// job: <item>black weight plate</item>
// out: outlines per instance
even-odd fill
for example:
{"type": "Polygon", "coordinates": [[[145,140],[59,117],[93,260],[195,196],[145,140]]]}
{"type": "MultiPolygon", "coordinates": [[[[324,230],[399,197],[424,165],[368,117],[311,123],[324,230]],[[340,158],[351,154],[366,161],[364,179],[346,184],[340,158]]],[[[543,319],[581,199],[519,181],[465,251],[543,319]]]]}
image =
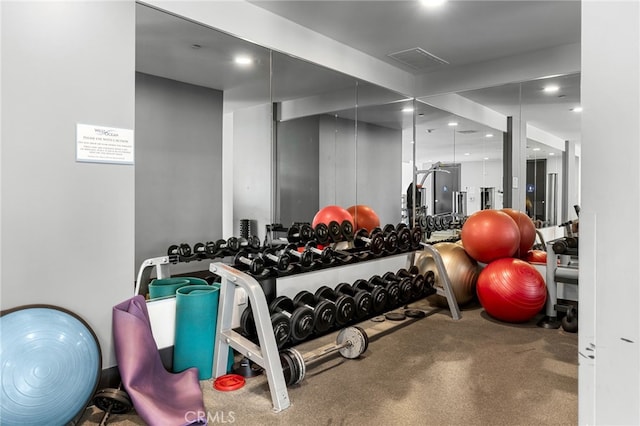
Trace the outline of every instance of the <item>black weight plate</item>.
{"type": "Polygon", "coordinates": [[[371,292],[372,302],[372,309],[374,313],[379,313],[383,312],[386,308],[388,301],[388,297],[389,299],[388,293],[386,289],[380,286],[375,286],[371,292]]]}
{"type": "Polygon", "coordinates": [[[255,323],[253,317],[252,310],[248,307],[244,309],[241,315],[240,322],[240,326],[241,330],[246,337],[252,337],[256,336],[256,330],[255,323]]]}
{"type": "Polygon", "coordinates": [[[282,348],[287,343],[291,336],[291,325],[288,317],[282,313],[276,313],[271,315],[271,321],[274,332],[274,335],[276,342],[278,348],[282,348]]]}
{"type": "Polygon", "coordinates": [[[287,312],[292,313],[295,308],[294,302],[290,298],[286,296],[279,296],[272,301],[268,306],[271,313],[275,313],[282,310],[287,312]]]}
{"type": "Polygon", "coordinates": [[[335,321],[337,325],[342,326],[347,324],[351,322],[354,318],[356,310],[356,303],[353,297],[346,295],[342,295],[335,300],[336,310],[336,319],[335,321]]]}
{"type": "Polygon", "coordinates": [[[311,309],[304,307],[298,307],[293,312],[290,319],[291,329],[291,337],[297,341],[302,341],[308,338],[314,330],[314,319],[313,312],[311,309]]]}
{"type": "Polygon", "coordinates": [[[396,230],[395,226],[391,224],[388,224],[384,226],[383,230],[383,234],[386,235],[390,233],[391,232],[395,232],[396,230]]]}
{"type": "Polygon", "coordinates": [[[329,234],[330,239],[335,242],[338,242],[342,240],[342,230],[339,223],[335,221],[331,221],[328,226],[329,234]]]}
{"type": "Polygon", "coordinates": [[[426,317],[426,313],[424,311],[416,309],[405,309],[404,312],[405,315],[410,318],[422,318],[426,317]]]}
{"type": "Polygon", "coordinates": [[[311,293],[308,291],[304,290],[296,294],[296,295],[293,300],[294,305],[303,305],[314,306],[316,302],[315,301],[315,296],[311,293]]]}
{"type": "Polygon", "coordinates": [[[323,333],[327,331],[334,325],[336,317],[336,306],[332,302],[326,301],[320,301],[316,306],[314,312],[315,315],[314,320],[315,320],[314,329],[319,333],[323,333]]]}
{"type": "Polygon", "coordinates": [[[345,239],[349,241],[353,239],[353,226],[351,222],[347,220],[344,220],[341,224],[341,232],[344,238],[345,239]]]}
{"type": "Polygon", "coordinates": [[[329,242],[330,237],[329,236],[329,231],[327,225],[323,223],[319,223],[315,228],[315,238],[319,244],[325,244],[329,242]]]}
{"type": "Polygon", "coordinates": [[[306,242],[313,239],[314,237],[314,231],[313,229],[310,225],[306,224],[302,224],[300,228],[300,239],[304,242],[306,242]]]}
{"type": "Polygon", "coordinates": [[[406,315],[404,313],[398,312],[389,312],[385,314],[385,318],[388,320],[393,321],[401,321],[406,319],[406,315]]]}

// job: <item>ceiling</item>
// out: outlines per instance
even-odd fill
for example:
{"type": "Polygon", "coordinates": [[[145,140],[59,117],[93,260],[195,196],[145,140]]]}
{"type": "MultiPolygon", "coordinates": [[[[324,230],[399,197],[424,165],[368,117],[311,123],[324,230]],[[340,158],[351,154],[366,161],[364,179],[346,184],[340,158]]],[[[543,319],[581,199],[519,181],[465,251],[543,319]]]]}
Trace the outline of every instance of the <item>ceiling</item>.
{"type": "MultiPolygon", "coordinates": [[[[572,0],[554,1],[465,1],[451,0],[438,9],[427,9],[417,0],[366,1],[290,0],[267,1],[259,0],[251,3],[422,78],[428,78],[428,72],[446,70],[580,41],[580,2],[572,0]],[[419,48],[447,62],[425,60],[421,69],[414,69],[391,58],[389,54],[419,48]]],[[[328,88],[350,90],[355,86],[355,78],[273,51],[272,69],[269,69],[269,50],[200,25],[138,4],[136,16],[136,67],[138,71],[238,94],[249,87],[251,93],[266,97],[271,95],[274,101],[296,99],[303,92],[305,97],[322,95],[328,88]],[[229,71],[232,62],[231,51],[243,51],[257,58],[253,69],[229,71]]],[[[580,115],[568,110],[579,103],[579,75],[555,78],[562,90],[554,96],[543,94],[540,80],[472,91],[459,94],[506,115],[525,117],[529,123],[564,140],[580,141],[580,115]]],[[[358,107],[358,119],[396,128],[406,128],[412,121],[404,110],[404,102],[394,102],[374,108],[358,107]]],[[[487,150],[489,141],[481,138],[491,130],[458,117],[458,142],[475,137],[487,150]]],[[[447,113],[436,116],[428,113],[417,118],[418,137],[427,130],[445,126],[453,115],[447,113]]],[[[501,149],[501,138],[497,137],[492,141],[495,150],[501,149]]],[[[354,112],[336,110],[331,113],[341,113],[346,117],[354,112]]]]}

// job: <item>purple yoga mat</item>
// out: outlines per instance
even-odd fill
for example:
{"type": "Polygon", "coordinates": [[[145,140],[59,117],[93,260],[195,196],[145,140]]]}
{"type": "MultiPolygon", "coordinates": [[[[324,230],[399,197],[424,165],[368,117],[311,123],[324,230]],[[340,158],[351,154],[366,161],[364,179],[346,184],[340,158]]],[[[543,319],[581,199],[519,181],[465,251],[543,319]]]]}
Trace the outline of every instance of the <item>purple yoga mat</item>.
{"type": "Polygon", "coordinates": [[[113,307],[113,330],[115,351],[123,386],[129,395],[139,416],[150,426],[162,426],[207,425],[207,416],[196,368],[191,368],[177,374],[170,373],[163,366],[152,332],[145,300],[142,296],[138,295],[113,307]]]}

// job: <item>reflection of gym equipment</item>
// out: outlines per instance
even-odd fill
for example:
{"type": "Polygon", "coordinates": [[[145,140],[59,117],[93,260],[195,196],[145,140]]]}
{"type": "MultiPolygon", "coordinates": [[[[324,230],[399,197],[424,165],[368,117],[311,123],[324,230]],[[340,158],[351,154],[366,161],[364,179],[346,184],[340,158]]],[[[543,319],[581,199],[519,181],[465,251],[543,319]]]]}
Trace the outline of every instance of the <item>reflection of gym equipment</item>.
{"type": "Polygon", "coordinates": [[[577,239],[573,237],[567,237],[547,242],[546,284],[548,292],[548,296],[545,311],[545,316],[537,325],[541,327],[557,329],[562,325],[564,330],[570,332],[577,332],[578,328],[577,322],[578,310],[577,305],[558,304],[559,295],[565,300],[577,302],[578,290],[578,254],[577,239]],[[558,312],[567,312],[560,321],[558,312]]]}
{"type": "Polygon", "coordinates": [[[482,210],[492,209],[495,208],[495,188],[491,187],[481,187],[480,190],[481,203],[480,208],[482,210]]]}

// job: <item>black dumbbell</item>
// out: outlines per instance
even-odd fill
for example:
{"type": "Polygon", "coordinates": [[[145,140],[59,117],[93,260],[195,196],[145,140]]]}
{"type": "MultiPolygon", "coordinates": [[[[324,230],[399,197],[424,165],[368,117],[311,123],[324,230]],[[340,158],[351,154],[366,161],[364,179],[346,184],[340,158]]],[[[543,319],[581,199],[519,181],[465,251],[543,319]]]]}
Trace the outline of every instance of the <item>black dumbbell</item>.
{"type": "Polygon", "coordinates": [[[389,275],[385,274],[385,276],[381,277],[378,275],[373,275],[368,281],[373,285],[379,285],[387,289],[391,294],[391,289],[393,289],[397,296],[395,303],[389,306],[395,307],[400,304],[406,303],[411,299],[412,295],[413,288],[410,281],[406,281],[402,282],[396,280],[390,279],[389,275]],[[393,288],[397,286],[397,289],[393,288]]]}
{"type": "Polygon", "coordinates": [[[390,254],[395,253],[398,249],[398,235],[396,231],[394,225],[388,224],[381,230],[382,234],[385,241],[385,251],[390,254]]]}
{"type": "Polygon", "coordinates": [[[264,249],[260,255],[263,259],[267,259],[265,263],[275,265],[278,270],[282,271],[287,270],[290,264],[290,258],[288,254],[284,253],[277,253],[275,249],[271,248],[266,248],[268,249],[264,249]]]}
{"type": "Polygon", "coordinates": [[[402,278],[407,278],[411,279],[414,291],[414,297],[420,297],[424,295],[428,292],[427,287],[433,288],[433,285],[435,280],[435,276],[432,271],[433,277],[430,286],[427,281],[425,275],[420,274],[418,269],[414,264],[408,272],[405,268],[400,269],[396,272],[396,276],[402,278]]]}
{"type": "Polygon", "coordinates": [[[315,239],[319,244],[327,244],[329,243],[331,239],[329,233],[329,229],[327,225],[323,223],[318,223],[315,227],[314,229],[315,239]]]}
{"type": "Polygon", "coordinates": [[[421,227],[420,226],[416,226],[410,229],[410,241],[411,248],[415,250],[416,249],[420,248],[423,237],[423,231],[421,227]]]}
{"type": "MultiPolygon", "coordinates": [[[[291,337],[291,325],[288,317],[281,313],[271,313],[270,318],[276,342],[278,348],[284,347],[291,337]]],[[[255,322],[251,308],[247,307],[241,314],[240,323],[240,327],[243,334],[250,339],[257,337],[255,322]]]]}
{"type": "Polygon", "coordinates": [[[381,232],[375,232],[370,235],[366,229],[362,228],[355,233],[354,240],[354,245],[359,248],[367,248],[371,253],[376,254],[380,254],[384,249],[385,241],[384,243],[384,238],[381,232]]]}
{"type": "Polygon", "coordinates": [[[196,243],[193,249],[194,253],[202,257],[212,258],[216,256],[218,252],[218,248],[215,242],[211,241],[208,241],[204,243],[196,243]]]}
{"type": "Polygon", "coordinates": [[[293,302],[296,306],[309,308],[313,313],[313,328],[318,333],[323,333],[329,330],[335,324],[336,318],[336,307],[334,303],[326,300],[316,300],[315,295],[305,290],[300,292],[294,297],[293,302]]]}
{"type": "Polygon", "coordinates": [[[303,341],[309,337],[313,331],[314,319],[312,310],[305,307],[296,307],[291,299],[285,296],[279,296],[269,304],[269,311],[272,313],[281,313],[288,317],[291,325],[291,338],[295,341],[303,341]]]}
{"type": "Polygon", "coordinates": [[[359,279],[354,282],[352,287],[355,289],[366,291],[371,293],[372,299],[372,311],[375,313],[383,313],[391,304],[394,297],[397,303],[397,286],[390,292],[385,288],[377,284],[373,284],[370,282],[363,279],[359,279]]]}
{"type": "Polygon", "coordinates": [[[250,258],[246,251],[239,251],[234,257],[233,261],[235,265],[245,265],[249,267],[249,271],[251,274],[258,275],[262,273],[264,269],[264,261],[259,257],[250,258]]]}
{"type": "Polygon", "coordinates": [[[192,250],[190,245],[186,243],[182,243],[179,245],[172,245],[168,248],[167,253],[169,255],[177,255],[181,257],[187,258],[192,256],[192,250]]]}
{"type": "Polygon", "coordinates": [[[354,299],[356,306],[355,313],[355,317],[359,319],[366,318],[372,314],[372,309],[373,299],[370,292],[353,288],[349,283],[340,283],[335,289],[336,293],[350,296],[354,299]]]}
{"type": "Polygon", "coordinates": [[[416,283],[414,283],[414,279],[410,277],[401,277],[389,271],[385,273],[382,277],[384,280],[396,282],[399,288],[399,292],[403,295],[399,297],[400,303],[405,303],[413,298],[417,298],[423,295],[422,294],[424,289],[424,283],[422,275],[416,276],[416,283]]]}
{"type": "Polygon", "coordinates": [[[338,242],[343,241],[343,236],[342,229],[340,225],[341,224],[336,221],[330,221],[328,225],[327,224],[329,239],[333,242],[338,242]]]}
{"type": "Polygon", "coordinates": [[[321,262],[325,264],[329,264],[333,262],[335,257],[335,251],[330,247],[325,247],[321,250],[317,248],[317,243],[314,241],[309,241],[305,246],[305,251],[309,251],[319,257],[321,262]]]}
{"type": "Polygon", "coordinates": [[[232,251],[237,251],[242,249],[249,248],[256,250],[260,248],[261,242],[260,244],[260,239],[256,236],[252,236],[247,239],[234,237],[230,237],[227,241],[226,248],[232,251]]]}
{"type": "Polygon", "coordinates": [[[286,254],[293,258],[297,259],[299,265],[305,268],[311,267],[314,263],[314,254],[311,252],[306,250],[301,253],[298,250],[296,244],[289,244],[283,249],[282,253],[286,254]]]}
{"type": "Polygon", "coordinates": [[[314,231],[312,227],[308,224],[303,224],[299,225],[294,223],[289,229],[287,233],[287,241],[291,243],[306,242],[314,238],[314,231]]]}
{"type": "Polygon", "coordinates": [[[340,225],[341,232],[344,239],[348,241],[349,241],[353,240],[354,236],[353,231],[354,231],[352,222],[348,220],[344,220],[340,225]]]}
{"type": "Polygon", "coordinates": [[[315,298],[319,301],[327,301],[335,304],[336,310],[335,324],[339,326],[344,326],[350,323],[354,319],[356,308],[356,302],[351,296],[338,294],[332,289],[326,286],[321,286],[315,293],[315,298]]]}
{"type": "Polygon", "coordinates": [[[410,250],[411,246],[411,236],[410,231],[406,224],[402,223],[399,223],[396,228],[396,230],[398,237],[398,241],[397,245],[399,250],[403,252],[410,250]]]}

